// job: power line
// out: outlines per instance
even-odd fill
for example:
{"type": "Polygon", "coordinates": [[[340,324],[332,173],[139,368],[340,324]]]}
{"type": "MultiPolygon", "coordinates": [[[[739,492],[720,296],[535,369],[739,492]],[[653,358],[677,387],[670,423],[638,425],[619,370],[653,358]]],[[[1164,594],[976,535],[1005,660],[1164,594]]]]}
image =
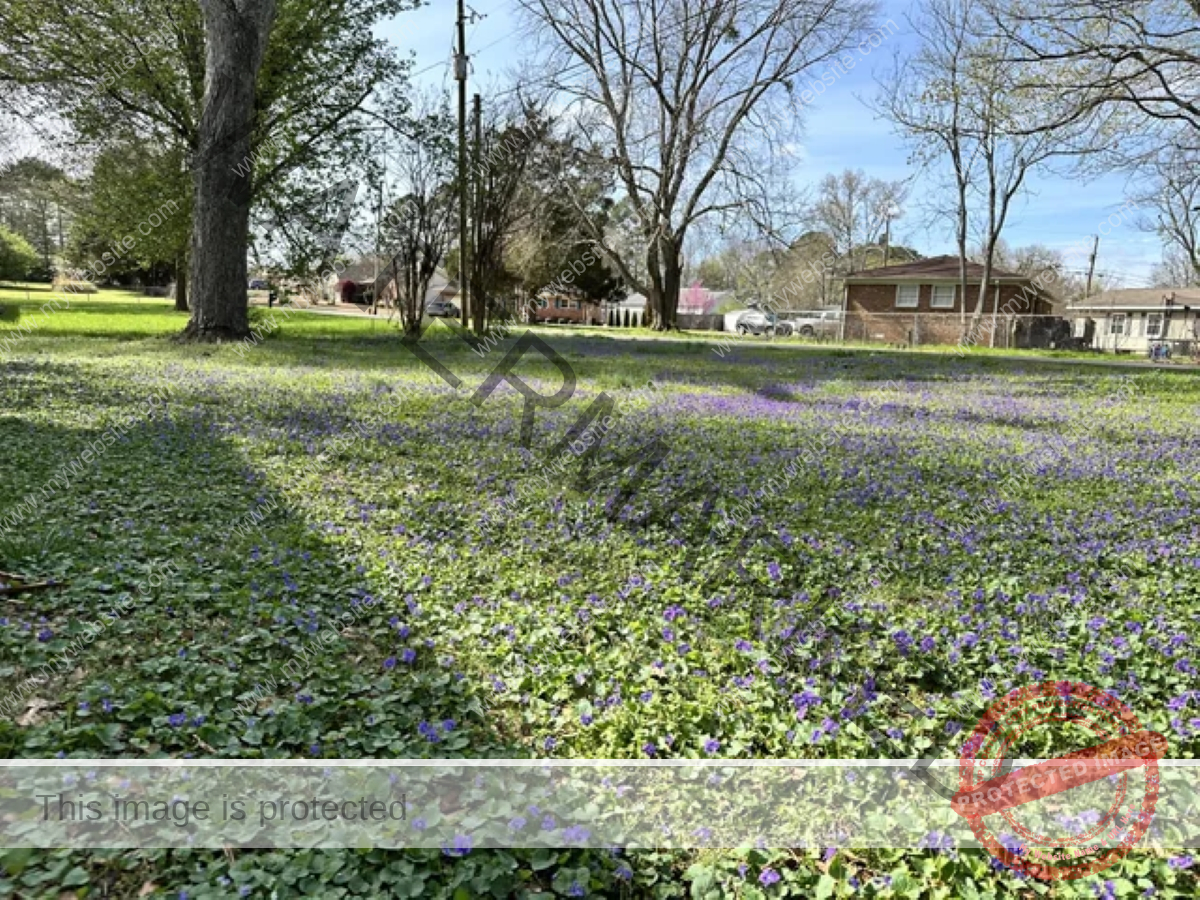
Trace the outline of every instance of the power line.
{"type": "Polygon", "coordinates": [[[451,58],[438,63],[432,64],[421,69],[411,74],[409,78],[414,78],[438,68],[447,68],[453,63],[453,51],[451,52],[451,58]]]}

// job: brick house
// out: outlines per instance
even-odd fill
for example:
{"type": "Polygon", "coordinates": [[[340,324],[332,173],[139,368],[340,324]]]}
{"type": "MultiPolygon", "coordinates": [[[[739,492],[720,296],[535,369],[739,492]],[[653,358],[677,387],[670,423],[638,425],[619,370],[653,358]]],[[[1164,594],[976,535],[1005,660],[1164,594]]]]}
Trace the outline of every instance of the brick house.
{"type": "MultiPolygon", "coordinates": [[[[949,255],[868,270],[844,278],[843,307],[846,339],[903,343],[952,344],[962,339],[964,314],[968,321],[976,308],[983,271],[982,264],[967,263],[968,290],[964,309],[959,257],[949,255]]],[[[1055,311],[1055,299],[1026,276],[994,269],[984,307],[982,342],[1002,346],[1033,346],[1042,343],[1035,335],[1051,327],[1055,311]]]]}
{"type": "Polygon", "coordinates": [[[543,293],[529,304],[529,319],[533,322],[555,322],[567,324],[605,325],[605,314],[601,303],[584,298],[559,294],[543,293]]]}

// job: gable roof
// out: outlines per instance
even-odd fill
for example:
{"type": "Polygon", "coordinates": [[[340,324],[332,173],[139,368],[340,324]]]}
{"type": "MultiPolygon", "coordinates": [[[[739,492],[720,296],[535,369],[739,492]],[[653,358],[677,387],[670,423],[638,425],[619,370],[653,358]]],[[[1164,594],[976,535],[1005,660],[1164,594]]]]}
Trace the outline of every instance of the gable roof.
{"type": "Polygon", "coordinates": [[[338,282],[352,281],[359,284],[371,284],[375,278],[376,266],[381,275],[391,261],[386,257],[380,256],[377,262],[372,256],[365,256],[344,268],[338,277],[338,282]]]}
{"type": "MultiPolygon", "coordinates": [[[[872,269],[849,275],[843,280],[847,283],[893,283],[913,281],[961,281],[959,256],[944,255],[919,260],[908,263],[872,269]]],[[[1029,283],[1030,277],[993,268],[991,277],[993,283],[1029,283]]],[[[968,261],[966,266],[968,283],[979,283],[982,279],[984,266],[968,261]]]]}
{"type": "Polygon", "coordinates": [[[1151,310],[1166,310],[1168,297],[1174,299],[1173,309],[1181,311],[1185,306],[1200,310],[1200,288],[1152,288],[1150,289],[1135,289],[1113,290],[1094,295],[1069,306],[1068,311],[1151,310]]]}

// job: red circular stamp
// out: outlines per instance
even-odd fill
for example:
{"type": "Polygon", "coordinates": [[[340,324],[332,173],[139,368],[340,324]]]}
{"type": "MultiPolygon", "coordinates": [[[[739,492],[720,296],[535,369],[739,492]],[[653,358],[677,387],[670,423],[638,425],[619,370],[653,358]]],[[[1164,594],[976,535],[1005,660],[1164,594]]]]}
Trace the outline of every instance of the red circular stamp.
{"type": "Polygon", "coordinates": [[[1126,855],[1145,835],[1156,807],[1161,782],[1157,762],[1166,752],[1167,742],[1162,735],[1144,730],[1132,709],[1112,695],[1080,682],[1058,681],[1039,684],[1014,691],[992,704],[967,740],[960,758],[960,786],[951,803],[955,811],[967,820],[981,845],[1008,867],[1045,880],[1077,879],[1102,871],[1126,855]],[[1083,749],[1004,773],[1005,761],[1020,748],[1048,747],[1054,736],[1083,742],[1083,749]]]}

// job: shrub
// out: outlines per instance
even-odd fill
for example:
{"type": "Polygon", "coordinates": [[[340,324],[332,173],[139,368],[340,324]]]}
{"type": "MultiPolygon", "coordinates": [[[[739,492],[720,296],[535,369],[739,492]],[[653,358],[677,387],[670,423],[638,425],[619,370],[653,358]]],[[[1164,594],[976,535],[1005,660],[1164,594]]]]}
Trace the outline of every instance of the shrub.
{"type": "Polygon", "coordinates": [[[37,253],[24,237],[0,225],[0,281],[15,281],[25,279],[30,270],[34,268],[38,261],[37,253]]]}

